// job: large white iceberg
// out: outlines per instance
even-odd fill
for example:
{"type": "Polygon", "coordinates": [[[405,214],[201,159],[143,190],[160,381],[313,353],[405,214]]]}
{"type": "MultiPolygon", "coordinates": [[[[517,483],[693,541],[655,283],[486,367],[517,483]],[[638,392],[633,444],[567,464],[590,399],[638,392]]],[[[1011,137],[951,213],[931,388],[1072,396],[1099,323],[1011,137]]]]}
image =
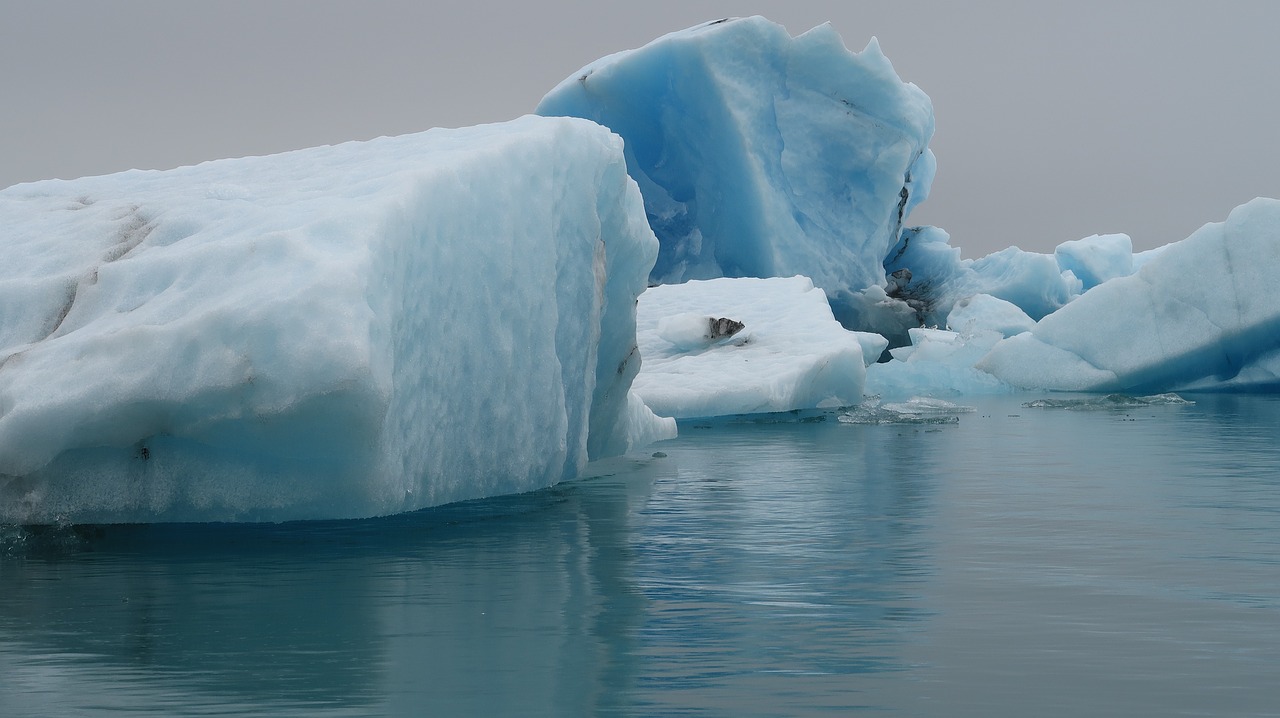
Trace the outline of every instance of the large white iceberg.
{"type": "Polygon", "coordinates": [[[628,389],[640,361],[634,341],[634,306],[658,251],[636,187],[626,174],[620,140],[603,128],[581,120],[526,117],[512,123],[413,135],[177,169],[18,185],[0,195],[0,522],[200,520],[274,520],[382,515],[473,497],[536,489],[576,475],[588,460],[674,433],[674,421],[656,419],[628,389]]]}
{"type": "Polygon", "coordinates": [[[861,401],[865,370],[864,353],[876,358],[887,344],[880,336],[849,332],[836,322],[824,295],[807,277],[785,278],[726,278],[652,287],[640,296],[637,314],[637,338],[644,361],[633,390],[659,415],[681,418],[726,416],[856,404],[861,401]]]}
{"type": "Polygon", "coordinates": [[[976,366],[1017,387],[1086,391],[1123,391],[1143,393],[1195,389],[1280,389],[1280,295],[1275,290],[1276,277],[1280,275],[1280,200],[1258,198],[1233,210],[1225,222],[1208,224],[1183,241],[1168,245],[1131,276],[1114,278],[1097,285],[1066,306],[1040,320],[1031,331],[1000,341],[976,366]]]}
{"type": "Polygon", "coordinates": [[[665,283],[721,277],[772,277],[807,276],[834,298],[886,283],[882,264],[912,208],[927,196],[936,163],[927,146],[934,128],[931,103],[922,90],[901,81],[873,38],[863,53],[850,54],[831,25],[822,25],[792,39],[785,29],[760,17],[716,21],[665,36],[639,49],[615,54],[591,63],[553,89],[538,105],[538,114],[582,116],[611,128],[625,139],[628,169],[640,185],[650,223],[662,244],[652,280],[665,283]]]}

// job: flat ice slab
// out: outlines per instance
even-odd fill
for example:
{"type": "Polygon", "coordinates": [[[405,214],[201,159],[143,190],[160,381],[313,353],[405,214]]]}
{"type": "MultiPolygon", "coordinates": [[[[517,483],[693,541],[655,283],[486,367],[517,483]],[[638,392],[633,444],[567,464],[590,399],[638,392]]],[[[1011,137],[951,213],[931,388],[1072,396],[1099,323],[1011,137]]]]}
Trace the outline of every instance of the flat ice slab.
{"type": "Polygon", "coordinates": [[[882,338],[846,331],[834,319],[824,294],[807,277],[718,279],[652,287],[641,295],[637,311],[637,335],[643,364],[632,388],[657,415],[683,418],[723,416],[855,404],[861,401],[864,376],[863,342],[878,356],[886,344],[882,338]],[[743,328],[731,335],[713,336],[712,323],[719,318],[741,322],[743,328]]]}
{"type": "Polygon", "coordinates": [[[526,117],[512,123],[426,133],[176,169],[17,185],[0,193],[0,522],[211,520],[275,520],[371,516],[477,497],[532,490],[575,476],[590,457],[620,453],[643,441],[673,435],[675,422],[657,420],[627,391],[638,366],[634,340],[634,304],[658,252],[636,186],[626,175],[621,141],[602,127],[581,120],[526,117]]]}

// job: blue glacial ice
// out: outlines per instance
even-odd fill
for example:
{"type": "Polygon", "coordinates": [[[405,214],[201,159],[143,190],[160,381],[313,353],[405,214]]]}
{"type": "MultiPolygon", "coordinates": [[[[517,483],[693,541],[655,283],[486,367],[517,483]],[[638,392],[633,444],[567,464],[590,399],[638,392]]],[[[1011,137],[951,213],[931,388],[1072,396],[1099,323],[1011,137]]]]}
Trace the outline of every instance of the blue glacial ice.
{"type": "Polygon", "coordinates": [[[635,304],[658,252],[638,190],[626,174],[620,138],[585,120],[527,117],[510,123],[405,136],[176,169],[17,185],[0,193],[5,260],[0,263],[0,522],[204,520],[279,520],[388,514],[462,499],[536,489],[576,476],[588,460],[674,435],[674,421],[658,419],[628,389],[640,365],[635,345],[635,304]]]}
{"type": "Polygon", "coordinates": [[[1030,330],[1035,326],[1035,322],[1015,304],[987,294],[978,293],[958,300],[951,308],[946,320],[947,328],[962,335],[975,335],[985,330],[998,333],[1001,338],[1013,336],[1030,330]]]}
{"type": "MultiPolygon", "coordinates": [[[[1072,269],[1080,264],[1060,261],[1059,254],[1041,254],[1010,247],[974,260],[961,258],[960,248],[951,246],[949,234],[936,227],[907,228],[885,263],[886,272],[906,277],[895,294],[918,308],[918,325],[942,326],[957,301],[978,294],[986,294],[1013,304],[1035,321],[1063,307],[1083,292],[1083,283],[1072,269]]],[[[1093,256],[1088,250],[1095,244],[1087,243],[1073,253],[1068,249],[1062,257],[1093,256]]]]}
{"type": "Polygon", "coordinates": [[[816,408],[1024,389],[1144,393],[1193,390],[1280,389],[1280,202],[1256,199],[1180,242],[1135,255],[1125,234],[1062,242],[1051,255],[1010,248],[970,261],[938,227],[903,227],[934,178],[932,107],[924,92],[900,80],[874,40],[855,55],[826,24],[796,37],[760,17],[704,24],[592,63],[553,89],[537,108],[542,117],[153,172],[17,185],[0,193],[0,522],[304,519],[369,516],[542,487],[579,475],[586,463],[674,435],[675,419],[816,408]]]}
{"type": "MultiPolygon", "coordinates": [[[[931,104],[916,87],[901,82],[873,40],[864,52],[851,55],[828,25],[793,38],[780,27],[758,17],[710,23],[667,35],[640,49],[607,56],[573,74],[542,99],[538,113],[586,117],[612,128],[626,140],[626,159],[662,248],[650,279],[667,284],[707,278],[805,275],[826,292],[835,316],[844,327],[879,334],[889,342],[889,361],[867,367],[865,391],[886,395],[945,395],[1025,389],[1149,391],[1271,387],[1280,371],[1269,286],[1251,279],[1276,266],[1274,232],[1259,204],[1246,205],[1220,230],[1205,229],[1183,242],[1135,255],[1128,235],[1110,234],[1063,242],[1050,254],[1010,247],[978,259],[963,259],[942,229],[903,227],[911,208],[927,196],[935,165],[927,146],[933,127],[931,104]],[[1239,257],[1224,265],[1223,254],[1249,255],[1249,271],[1241,270],[1239,257]]],[[[696,384],[705,374],[686,367],[665,381],[696,384]]]]}
{"type": "Polygon", "coordinates": [[[1144,262],[1136,273],[1099,284],[1065,307],[1042,319],[1028,332],[1002,340],[975,366],[1018,388],[1145,393],[1193,390],[1280,389],[1280,294],[1275,293],[1275,278],[1280,271],[1280,200],[1258,198],[1233,210],[1225,222],[1208,224],[1186,239],[1166,246],[1155,256],[1144,262]]]}
{"type": "Polygon", "coordinates": [[[980,394],[1001,394],[1013,391],[1013,386],[974,366],[1004,337],[999,331],[978,328],[964,333],[941,329],[917,327],[909,329],[910,344],[891,349],[892,360],[868,366],[865,384],[866,394],[884,399],[906,399],[914,397],[949,397],[980,394]]]}
{"type": "MultiPolygon", "coordinates": [[[[1082,293],[1035,321],[1019,308],[1038,297],[1021,291],[1006,302],[989,294],[966,295],[975,288],[991,289],[978,262],[962,261],[941,232],[927,227],[904,254],[919,270],[912,279],[923,277],[935,313],[927,318],[947,329],[909,329],[909,345],[892,350],[894,360],[868,369],[867,392],[887,396],[922,394],[935,396],[1025,390],[1151,393],[1175,391],[1280,390],[1280,299],[1270,287],[1280,265],[1280,201],[1259,198],[1235,209],[1224,223],[1208,224],[1187,239],[1134,255],[1127,235],[1104,235],[1061,244],[1054,255],[1062,276],[1080,277],[1082,293]]],[[[1041,287],[1056,286],[1053,272],[1046,266],[1041,287]]],[[[1033,286],[1023,278],[1004,286],[1033,286]]],[[[994,256],[1017,257],[1016,251],[1007,250],[994,256]]]]}
{"type": "Polygon", "coordinates": [[[910,210],[927,196],[936,164],[928,145],[934,126],[931,102],[919,88],[901,81],[873,38],[862,53],[850,54],[831,25],[822,25],[794,38],[782,27],[759,17],[715,21],[670,34],[641,48],[604,57],[568,77],[539,103],[538,114],[585,117],[611,128],[625,139],[628,169],[641,188],[648,218],[662,245],[651,279],[664,283],[723,277],[809,277],[833,299],[885,283],[883,260],[896,243],[910,210]]]}
{"type": "Polygon", "coordinates": [[[1135,269],[1131,238],[1125,234],[1092,235],[1083,239],[1064,242],[1055,247],[1054,257],[1062,272],[1070,272],[1081,281],[1081,291],[1086,291],[1110,279],[1131,275],[1135,269]]]}

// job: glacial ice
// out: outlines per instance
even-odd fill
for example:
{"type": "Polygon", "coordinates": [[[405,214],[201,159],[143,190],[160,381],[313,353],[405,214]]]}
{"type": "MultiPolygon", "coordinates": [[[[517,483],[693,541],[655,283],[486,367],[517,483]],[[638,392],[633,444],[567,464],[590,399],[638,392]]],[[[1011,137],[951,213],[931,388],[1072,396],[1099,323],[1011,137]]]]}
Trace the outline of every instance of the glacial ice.
{"type": "Polygon", "coordinates": [[[1064,242],[1057,246],[1054,253],[1055,260],[1063,272],[1069,271],[1082,282],[1082,291],[1086,291],[1110,279],[1130,275],[1135,271],[1131,238],[1124,234],[1092,235],[1083,239],[1064,242]]]}
{"type": "MultiPolygon", "coordinates": [[[[978,294],[986,294],[1013,304],[1033,320],[1038,320],[1066,305],[1083,292],[1083,282],[1075,275],[1070,262],[1065,266],[1059,262],[1058,256],[1024,251],[1016,247],[1010,247],[974,260],[962,259],[959,248],[952,247],[947,232],[935,227],[907,228],[885,262],[886,273],[909,271],[910,279],[897,293],[898,297],[910,301],[919,308],[916,319],[922,326],[943,326],[956,301],[978,294]]],[[[1087,249],[1073,253],[1068,249],[1063,256],[1090,255],[1087,249]]]]}
{"type": "Polygon", "coordinates": [[[823,292],[804,276],[785,278],[722,278],[651,287],[640,296],[637,311],[637,341],[644,361],[632,388],[657,415],[684,418],[725,416],[855,404],[861,401],[865,370],[863,343],[877,356],[886,347],[883,338],[848,332],[835,321],[823,292]],[[712,337],[706,330],[711,320],[732,319],[744,327],[730,336],[712,337]]]}
{"type": "Polygon", "coordinates": [[[176,169],[17,185],[0,192],[4,261],[0,261],[0,522],[304,519],[382,515],[474,497],[536,489],[576,475],[590,459],[674,435],[674,421],[657,419],[628,389],[640,363],[634,342],[634,306],[658,252],[638,190],[626,174],[620,138],[585,120],[525,117],[511,123],[426,133],[176,169]]]}
{"type": "Polygon", "coordinates": [[[1100,392],[1154,393],[1171,391],[1280,388],[1280,295],[1275,292],[1275,278],[1280,272],[1280,200],[1259,198],[1233,209],[1225,222],[1208,224],[1184,240],[1168,245],[1131,276],[1114,278],[1091,289],[1070,304],[1039,321],[1032,331],[1002,340],[976,366],[1017,387],[1100,392]]]}
{"type": "MultiPolygon", "coordinates": [[[[933,302],[931,319],[954,331],[911,329],[909,345],[891,350],[895,360],[868,369],[866,392],[887,396],[933,395],[940,396],[1023,390],[1148,393],[1201,390],[1280,390],[1280,300],[1270,287],[1280,267],[1280,201],[1259,198],[1235,209],[1225,223],[1209,224],[1187,239],[1134,256],[1127,235],[1104,235],[1061,244],[1055,254],[1061,274],[1081,277],[1083,292],[1036,322],[1009,303],[981,293],[953,300],[975,286],[974,265],[960,259],[943,232],[930,228],[903,233],[908,242],[900,255],[919,268],[912,281],[923,276],[933,302]]],[[[1047,268],[1040,273],[1052,284],[1053,274],[1047,268]]]]}
{"type": "Polygon", "coordinates": [[[934,129],[931,101],[916,86],[901,81],[873,38],[862,53],[850,54],[831,25],[822,25],[792,39],[782,27],[759,17],[716,21],[667,35],[639,49],[614,54],[587,65],[549,92],[536,109],[539,114],[582,116],[611,128],[625,139],[628,169],[641,188],[648,218],[662,245],[651,279],[664,283],[723,277],[786,277],[805,274],[834,299],[885,283],[883,260],[898,241],[905,217],[928,194],[936,163],[927,145],[934,129]]]}
{"type": "Polygon", "coordinates": [[[946,319],[947,328],[963,335],[973,335],[985,330],[996,332],[1003,337],[1009,337],[1032,329],[1036,324],[1027,314],[1014,304],[987,294],[976,294],[956,301],[946,319]]]}
{"type": "Polygon", "coordinates": [[[266,520],[370,516],[546,486],[577,475],[587,462],[675,435],[675,419],[825,408],[846,423],[953,420],[957,406],[930,397],[1030,390],[1148,393],[1196,390],[1280,390],[1280,300],[1271,285],[1280,268],[1280,200],[1254,200],[1181,242],[1135,254],[1126,234],[1063,241],[1051,255],[1010,248],[970,261],[940,228],[903,226],[934,178],[932,107],[924,92],[900,80],[875,41],[854,55],[827,24],[792,39],[782,27],[756,17],[712,22],[600,59],[553,88],[536,109],[542,117],[181,168],[15,186],[0,193],[0,522],[266,520]]]}
{"type": "Polygon", "coordinates": [[[988,329],[978,329],[968,333],[926,328],[909,329],[910,345],[891,349],[892,360],[867,367],[864,393],[884,399],[905,399],[911,397],[934,397],[1007,393],[1013,390],[1011,386],[987,372],[976,369],[975,365],[1003,336],[1000,332],[988,329]]]}

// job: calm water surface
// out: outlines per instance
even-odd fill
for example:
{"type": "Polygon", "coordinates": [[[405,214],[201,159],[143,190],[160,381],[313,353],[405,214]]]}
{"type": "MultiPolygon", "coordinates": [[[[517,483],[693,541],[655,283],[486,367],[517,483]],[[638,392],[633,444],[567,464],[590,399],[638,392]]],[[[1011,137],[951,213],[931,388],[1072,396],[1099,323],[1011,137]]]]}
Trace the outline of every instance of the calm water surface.
{"type": "Polygon", "coordinates": [[[37,533],[0,526],[0,716],[154,715],[417,716],[809,716],[869,711],[900,716],[1278,716],[1280,704],[1280,397],[1194,396],[1196,404],[1090,411],[1022,407],[1025,397],[966,400],[976,410],[952,425],[851,425],[836,422],[682,426],[682,438],[598,468],[596,476],[526,496],[475,502],[381,520],[260,526],[112,527],[37,533]]]}

